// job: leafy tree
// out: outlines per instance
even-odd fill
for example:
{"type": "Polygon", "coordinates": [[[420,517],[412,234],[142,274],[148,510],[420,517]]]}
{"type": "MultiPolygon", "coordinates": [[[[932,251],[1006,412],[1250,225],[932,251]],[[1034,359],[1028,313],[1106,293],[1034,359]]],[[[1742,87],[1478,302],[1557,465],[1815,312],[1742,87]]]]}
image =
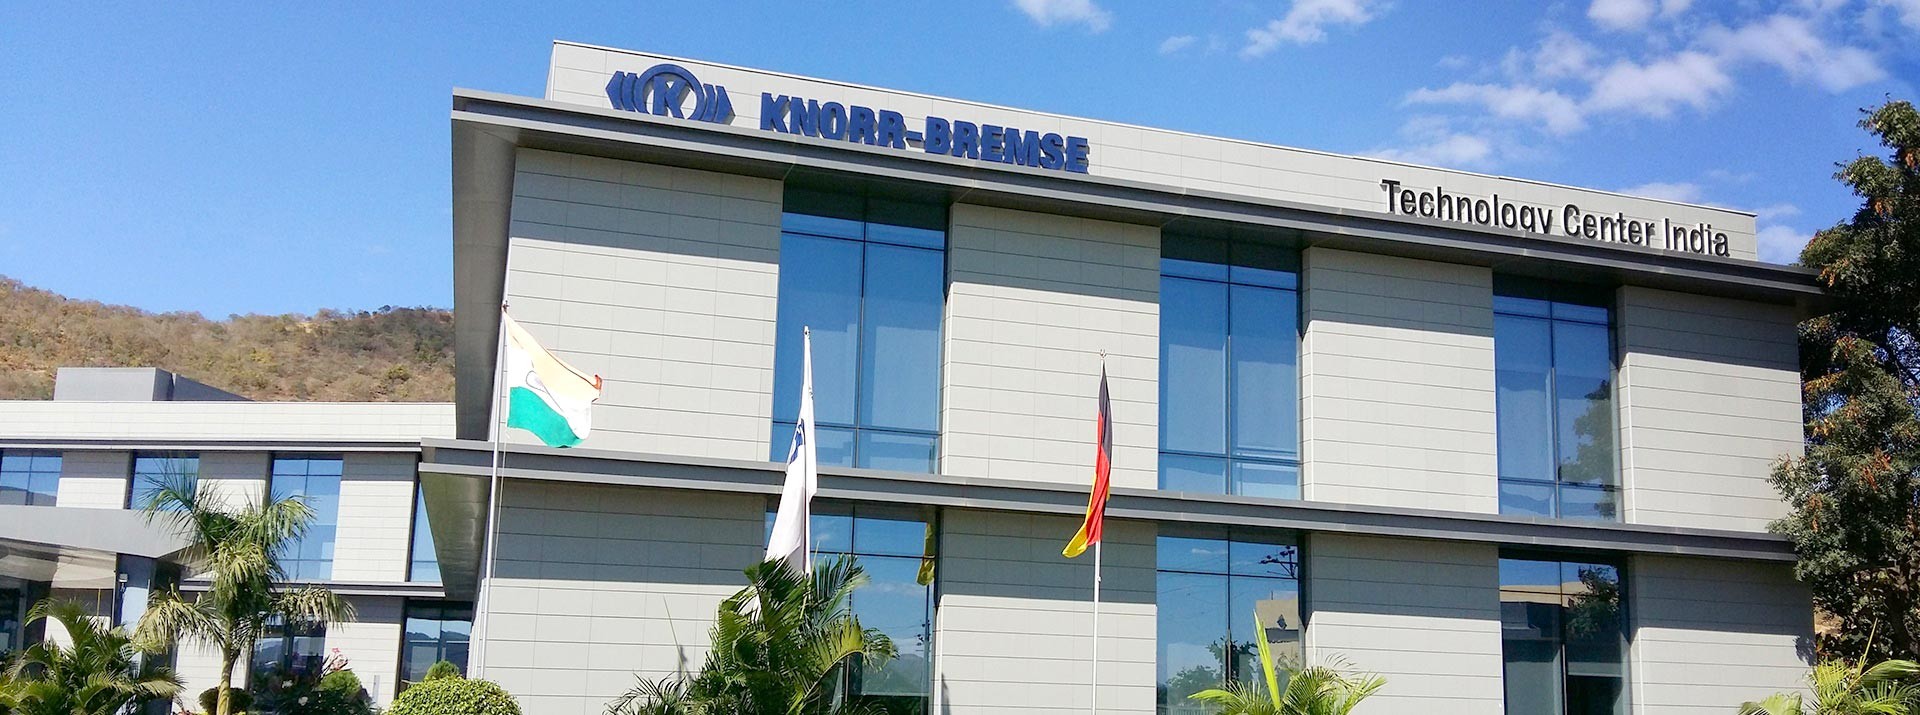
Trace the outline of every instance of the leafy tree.
{"type": "Polygon", "coordinates": [[[699,673],[689,680],[675,676],[655,681],[642,680],[607,708],[611,715],[714,715],[740,713],[795,715],[878,713],[881,706],[843,697],[834,691],[839,671],[860,658],[877,665],[894,656],[894,645],[882,632],[863,628],[851,610],[851,594],[868,579],[851,558],[843,556],[816,567],[810,579],[778,561],[767,561],[746,569],[749,585],[720,604],[715,624],[710,631],[711,649],[699,673]]]}
{"type": "Polygon", "coordinates": [[[1807,440],[1805,457],[1781,461],[1771,478],[1793,509],[1772,528],[1791,539],[1799,556],[1795,574],[1810,587],[1817,608],[1839,620],[1839,632],[1822,636],[1821,650],[1831,655],[1920,658],[1920,423],[1915,414],[1920,405],[1920,115],[1909,102],[1892,101],[1866,112],[1861,125],[1891,150],[1891,161],[1867,155],[1842,166],[1836,176],[1864,200],[1852,219],[1818,233],[1801,252],[1801,263],[1817,270],[1833,301],[1832,312],[1801,324],[1800,332],[1807,440]]]}
{"type": "Polygon", "coordinates": [[[131,705],[172,698],[182,686],[169,668],[135,663],[142,651],[122,628],[101,626],[78,602],[45,600],[35,605],[28,614],[28,623],[45,619],[57,620],[67,631],[71,645],[64,646],[47,639],[15,655],[0,676],[0,712],[12,715],[112,715],[131,705]]]}
{"type": "Polygon", "coordinates": [[[191,480],[170,479],[147,507],[148,518],[170,521],[190,538],[184,559],[212,577],[209,590],[190,600],[176,589],[155,594],[135,631],[139,641],[157,646],[181,640],[201,643],[219,653],[221,663],[217,707],[212,715],[233,715],[230,693],[232,671],[241,658],[251,653],[271,622],[349,621],[354,615],[351,606],[324,587],[289,585],[278,555],[305,535],[314,511],[298,496],[253,505],[235,506],[209,484],[196,491],[191,480]]]}
{"type": "Polygon", "coordinates": [[[1814,700],[1809,704],[1801,692],[1777,693],[1763,700],[1743,703],[1738,715],[1907,715],[1920,710],[1920,686],[1912,681],[1920,669],[1913,661],[1897,660],[1884,661],[1868,667],[1864,658],[1855,663],[1833,660],[1817,664],[1806,678],[1814,700]]]}

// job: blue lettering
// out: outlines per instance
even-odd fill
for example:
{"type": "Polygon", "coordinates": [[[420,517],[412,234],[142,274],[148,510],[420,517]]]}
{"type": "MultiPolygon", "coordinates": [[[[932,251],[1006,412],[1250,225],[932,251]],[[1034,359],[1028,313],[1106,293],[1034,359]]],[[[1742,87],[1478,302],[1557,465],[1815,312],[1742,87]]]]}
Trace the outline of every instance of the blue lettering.
{"type": "Polygon", "coordinates": [[[991,162],[1005,162],[1003,153],[1004,143],[1004,129],[996,125],[981,125],[982,145],[980,160],[991,162]]]}
{"type": "Polygon", "coordinates": [[[923,149],[926,153],[937,154],[947,154],[950,148],[951,126],[949,122],[942,118],[928,116],[925,120],[925,129],[923,149]]]}
{"type": "Polygon", "coordinates": [[[784,122],[787,109],[788,97],[784,95],[776,97],[767,92],[762,94],[762,108],[760,112],[760,129],[765,130],[772,130],[786,133],[788,130],[784,122]]]}
{"type": "Polygon", "coordinates": [[[1036,166],[1039,162],[1038,153],[1040,140],[1037,132],[1027,131],[1023,133],[1016,129],[1008,128],[1005,134],[1005,161],[1011,163],[1022,166],[1036,166]]]}
{"type": "Polygon", "coordinates": [[[1069,136],[1067,140],[1067,154],[1065,166],[1067,171],[1078,173],[1088,173],[1090,164],[1088,139],[1081,137],[1075,137],[1069,136]]]}
{"type": "Polygon", "coordinates": [[[820,106],[821,114],[817,117],[819,133],[827,139],[839,140],[844,138],[847,125],[847,112],[844,106],[836,102],[828,102],[820,106]]]}
{"type": "Polygon", "coordinates": [[[1056,171],[1062,167],[1064,160],[1064,151],[1063,138],[1058,133],[1048,133],[1041,137],[1040,146],[1040,154],[1039,165],[1043,168],[1056,171]]]}
{"type": "Polygon", "coordinates": [[[953,121],[953,135],[951,155],[957,157],[964,156],[971,159],[979,159],[978,134],[978,129],[975,124],[963,121],[953,121]]]}
{"type": "Polygon", "coordinates": [[[651,113],[657,116],[665,116],[669,114],[675,118],[684,118],[680,106],[680,95],[687,89],[685,81],[665,73],[654,75],[652,82],[651,113]]]}
{"type": "Polygon", "coordinates": [[[883,146],[887,146],[898,149],[906,149],[904,117],[900,113],[888,110],[883,110],[878,113],[879,121],[877,143],[883,146]]]}
{"type": "Polygon", "coordinates": [[[790,133],[818,136],[818,123],[819,107],[816,100],[805,100],[804,103],[797,96],[789,102],[790,133]]]}
{"type": "Polygon", "coordinates": [[[875,143],[874,131],[876,118],[873,109],[856,105],[851,108],[851,118],[847,141],[858,141],[870,145],[875,143]]]}

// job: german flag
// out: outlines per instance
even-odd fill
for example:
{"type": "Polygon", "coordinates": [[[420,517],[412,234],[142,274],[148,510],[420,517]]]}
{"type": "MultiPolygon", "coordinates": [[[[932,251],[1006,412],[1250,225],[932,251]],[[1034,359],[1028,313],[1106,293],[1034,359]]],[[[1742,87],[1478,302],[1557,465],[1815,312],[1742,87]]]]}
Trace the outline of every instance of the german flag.
{"type": "Polygon", "coordinates": [[[1110,403],[1107,377],[1103,362],[1099,384],[1098,411],[1096,422],[1096,438],[1098,450],[1095,462],[1094,475],[1089,501],[1082,526],[1063,550],[1063,557],[1074,558],[1085,552],[1088,547],[1101,541],[1103,530],[1104,511],[1108,500],[1110,484],[1110,472],[1113,442],[1110,403]]]}

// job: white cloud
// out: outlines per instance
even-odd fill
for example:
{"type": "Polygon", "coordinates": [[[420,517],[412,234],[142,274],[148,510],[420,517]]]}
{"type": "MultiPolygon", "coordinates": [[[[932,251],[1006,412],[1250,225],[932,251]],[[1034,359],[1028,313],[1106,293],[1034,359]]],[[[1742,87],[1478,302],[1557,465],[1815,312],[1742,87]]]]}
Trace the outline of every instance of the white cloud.
{"type": "Polygon", "coordinates": [[[1456,83],[1440,89],[1422,88],[1411,93],[1405,101],[1409,104],[1475,104],[1502,118],[1537,122],[1554,134],[1567,134],[1585,128],[1585,119],[1575,101],[1557,91],[1532,87],[1466,83],[1456,83]]]}
{"type": "Polygon", "coordinates": [[[1112,18],[1110,13],[1091,0],[1013,0],[1014,5],[1032,20],[1043,27],[1049,27],[1058,24],[1085,24],[1092,32],[1103,32],[1111,26],[1112,18]]]}
{"type": "Polygon", "coordinates": [[[1699,185],[1687,182],[1653,182],[1619,190],[1619,193],[1687,203],[1703,203],[1703,192],[1699,185]]]}
{"type": "Polygon", "coordinates": [[[1795,78],[1811,77],[1824,88],[1836,92],[1881,79],[1887,76],[1872,53],[1856,47],[1831,45],[1819,36],[1807,20],[1787,15],[1777,14],[1734,30],[1716,27],[1706,33],[1705,44],[1730,61],[1752,61],[1773,65],[1795,78]]]}
{"type": "Polygon", "coordinates": [[[1593,0],[1588,9],[1588,17],[1603,28],[1614,30],[1633,30],[1642,27],[1657,14],[1666,17],[1673,17],[1683,13],[1691,7],[1693,0],[1593,0]]]}
{"type": "Polygon", "coordinates": [[[1878,4],[1894,10],[1903,24],[1915,30],[1920,32],[1920,0],[1879,0],[1878,4]]]}
{"type": "Polygon", "coordinates": [[[1283,43],[1309,44],[1325,40],[1327,27],[1337,25],[1359,26],[1374,19],[1379,0],[1293,0],[1293,4],[1283,17],[1247,31],[1247,43],[1241,50],[1241,56],[1250,59],[1266,55],[1283,43]]]}
{"type": "Polygon", "coordinates": [[[1797,206],[1787,203],[1779,203],[1754,209],[1757,221],[1761,223],[1769,223],[1779,219],[1798,215],[1802,212],[1797,206]]]}
{"type": "Polygon", "coordinates": [[[1770,263],[1787,264],[1795,262],[1811,235],[1787,226],[1778,224],[1761,226],[1756,233],[1759,259],[1770,263]]]}
{"type": "Polygon", "coordinates": [[[1538,76],[1547,79],[1559,79],[1590,76],[1593,72],[1598,58],[1598,50],[1592,45],[1565,31],[1556,29],[1550,32],[1530,56],[1533,72],[1538,76]]]}
{"type": "Polygon", "coordinates": [[[1160,43],[1158,50],[1159,54],[1164,55],[1174,54],[1194,44],[1198,38],[1193,35],[1178,35],[1168,37],[1160,43]]]}
{"type": "Polygon", "coordinates": [[[1732,89],[1732,80],[1722,68],[1718,58],[1696,51],[1686,51],[1645,64],[1622,60],[1606,68],[1595,82],[1585,105],[1592,109],[1626,111],[1658,118],[1669,117],[1678,105],[1687,105],[1703,111],[1714,99],[1732,89]]]}
{"type": "Polygon", "coordinates": [[[1407,142],[1404,146],[1380,148],[1364,153],[1368,156],[1415,164],[1451,167],[1482,167],[1490,164],[1494,158],[1495,148],[1493,141],[1485,136],[1454,131],[1443,117],[1415,117],[1404,124],[1399,133],[1407,142]]]}

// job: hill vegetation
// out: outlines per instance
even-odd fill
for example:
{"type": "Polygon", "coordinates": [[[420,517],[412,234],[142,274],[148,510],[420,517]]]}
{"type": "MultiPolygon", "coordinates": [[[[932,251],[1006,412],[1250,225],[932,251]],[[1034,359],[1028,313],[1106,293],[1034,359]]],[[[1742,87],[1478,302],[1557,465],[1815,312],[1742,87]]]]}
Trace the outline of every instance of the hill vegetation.
{"type": "Polygon", "coordinates": [[[0,275],[0,399],[46,399],[52,396],[55,372],[60,366],[157,367],[260,401],[451,401],[453,390],[453,321],[450,311],[433,308],[386,307],[364,312],[321,311],[314,315],[238,315],[215,321],[193,312],[153,313],[130,307],[69,298],[0,275]]]}

